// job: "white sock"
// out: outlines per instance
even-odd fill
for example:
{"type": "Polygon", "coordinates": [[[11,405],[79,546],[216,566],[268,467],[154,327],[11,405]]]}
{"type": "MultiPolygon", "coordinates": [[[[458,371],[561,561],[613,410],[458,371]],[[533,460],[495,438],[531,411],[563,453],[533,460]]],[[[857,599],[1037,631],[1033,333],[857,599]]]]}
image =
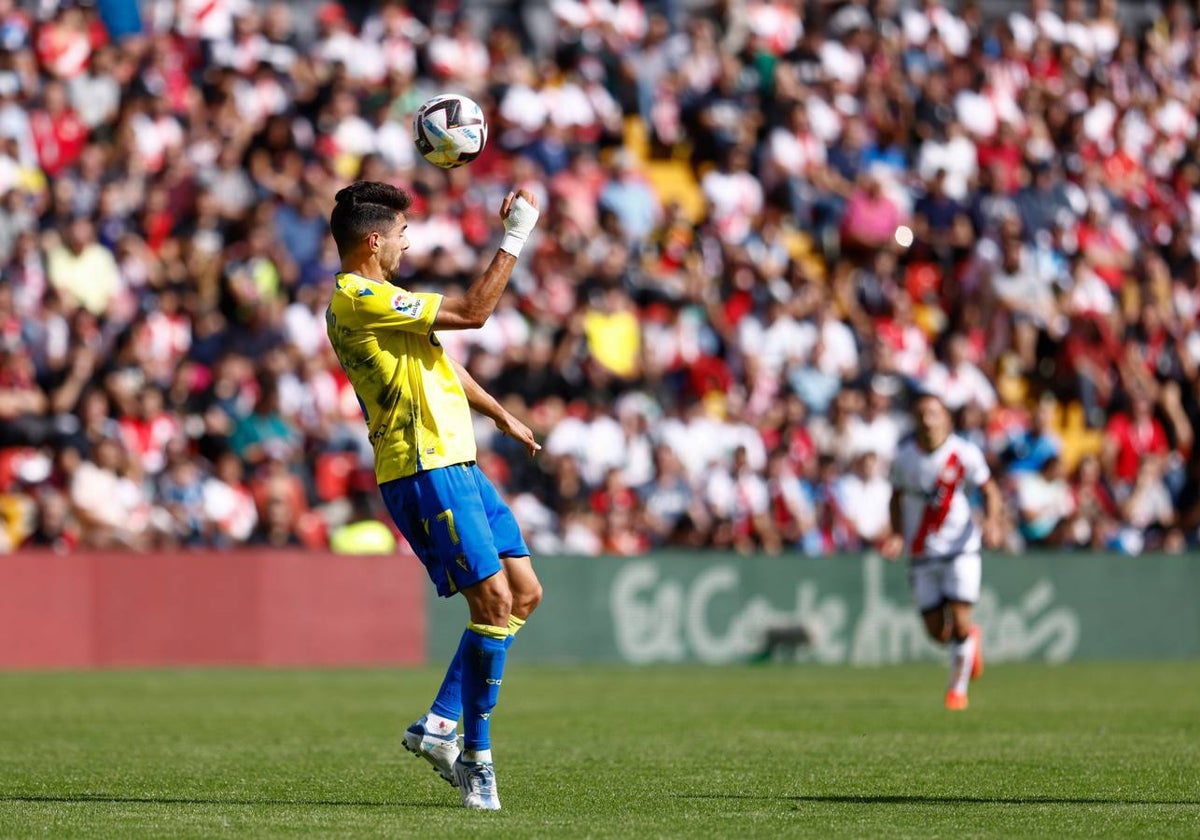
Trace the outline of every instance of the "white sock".
{"type": "Polygon", "coordinates": [[[467,762],[492,762],[492,754],[490,749],[482,750],[465,750],[462,754],[462,761],[467,762]]]}
{"type": "Polygon", "coordinates": [[[433,734],[443,737],[455,731],[457,727],[457,721],[437,715],[431,712],[426,715],[424,726],[427,732],[433,734]]]}
{"type": "Polygon", "coordinates": [[[948,690],[957,693],[966,694],[973,662],[975,640],[973,636],[969,636],[961,641],[954,640],[950,641],[950,676],[948,690]]]}

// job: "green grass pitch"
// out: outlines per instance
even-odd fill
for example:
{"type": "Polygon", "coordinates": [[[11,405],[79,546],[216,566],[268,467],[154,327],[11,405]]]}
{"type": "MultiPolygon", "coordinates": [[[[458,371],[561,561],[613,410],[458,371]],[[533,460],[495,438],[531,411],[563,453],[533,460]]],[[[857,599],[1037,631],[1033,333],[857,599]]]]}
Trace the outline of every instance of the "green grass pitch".
{"type": "Polygon", "coordinates": [[[321,671],[176,671],[0,675],[0,837],[101,838],[169,837],[678,838],[1200,837],[1200,663],[993,665],[973,688],[971,710],[953,714],[940,708],[944,670],[930,665],[868,669],[786,666],[632,668],[511,666],[493,728],[502,812],[470,813],[460,807],[457,792],[399,746],[399,731],[424,709],[440,676],[435,670],[321,671]]]}

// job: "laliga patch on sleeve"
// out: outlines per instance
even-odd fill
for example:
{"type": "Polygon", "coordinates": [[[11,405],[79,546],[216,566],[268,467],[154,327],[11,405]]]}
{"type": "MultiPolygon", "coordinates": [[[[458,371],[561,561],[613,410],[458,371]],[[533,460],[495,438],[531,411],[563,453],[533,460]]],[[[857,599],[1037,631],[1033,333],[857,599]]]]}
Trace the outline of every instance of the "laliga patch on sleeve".
{"type": "Polygon", "coordinates": [[[397,294],[392,298],[391,305],[393,309],[399,313],[414,319],[419,318],[425,304],[424,300],[412,294],[402,292],[397,294]]]}

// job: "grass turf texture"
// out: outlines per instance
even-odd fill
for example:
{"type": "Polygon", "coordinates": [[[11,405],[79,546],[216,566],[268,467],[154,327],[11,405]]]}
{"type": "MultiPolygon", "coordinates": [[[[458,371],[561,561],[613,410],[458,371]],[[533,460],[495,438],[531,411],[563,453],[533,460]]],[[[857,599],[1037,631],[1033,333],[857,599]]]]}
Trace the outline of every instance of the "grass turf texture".
{"type": "Polygon", "coordinates": [[[769,665],[728,668],[511,667],[493,727],[502,813],[470,813],[460,807],[457,792],[399,746],[399,732],[423,709],[441,674],[434,671],[186,671],[0,675],[0,837],[595,837],[1156,837],[1200,836],[1200,662],[1152,664],[994,665],[973,690],[971,710],[953,714],[940,708],[944,670],[931,666],[855,669],[769,665]]]}

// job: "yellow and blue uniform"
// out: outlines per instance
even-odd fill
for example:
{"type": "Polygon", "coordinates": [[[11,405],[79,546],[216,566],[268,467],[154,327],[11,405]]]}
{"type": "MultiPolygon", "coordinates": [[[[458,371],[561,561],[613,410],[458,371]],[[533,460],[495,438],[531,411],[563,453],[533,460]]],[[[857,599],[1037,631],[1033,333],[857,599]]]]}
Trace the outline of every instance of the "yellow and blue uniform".
{"type": "Polygon", "coordinates": [[[328,338],[358,397],[363,410],[375,456],[375,471],[385,502],[394,521],[422,561],[441,596],[449,596],[500,571],[500,557],[529,555],[513,514],[475,462],[476,448],[469,405],[456,371],[437,340],[432,328],[444,296],[438,294],[410,292],[395,285],[341,272],[326,314],[328,338]]]}

